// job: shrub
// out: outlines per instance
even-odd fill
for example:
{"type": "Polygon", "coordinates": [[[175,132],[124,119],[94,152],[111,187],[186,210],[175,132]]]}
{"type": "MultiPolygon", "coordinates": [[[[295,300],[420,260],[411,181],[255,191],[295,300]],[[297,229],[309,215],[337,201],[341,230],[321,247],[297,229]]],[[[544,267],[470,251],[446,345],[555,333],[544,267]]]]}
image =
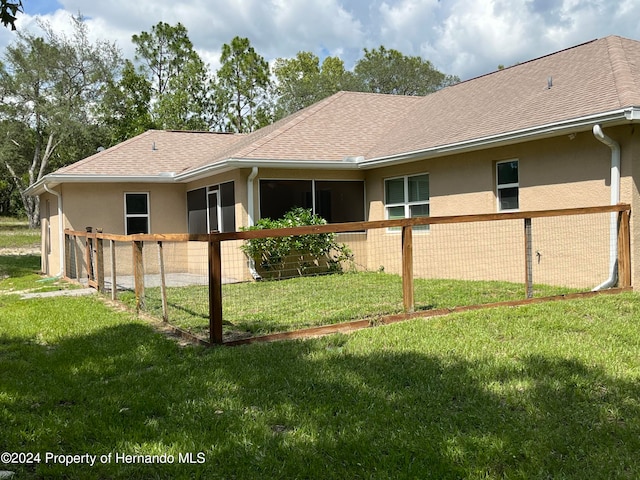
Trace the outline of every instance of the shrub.
{"type": "MultiPolygon", "coordinates": [[[[338,244],[335,233],[324,233],[294,236],[261,238],[247,240],[241,247],[242,251],[254,262],[257,270],[265,278],[283,278],[313,274],[342,271],[342,263],[352,259],[353,255],[349,248],[344,244],[338,244]]],[[[262,219],[255,225],[243,230],[252,230],[273,229],[303,226],[322,225],[327,223],[325,219],[312,213],[310,209],[295,208],[285,214],[281,219],[273,220],[268,218],[262,219]]]]}

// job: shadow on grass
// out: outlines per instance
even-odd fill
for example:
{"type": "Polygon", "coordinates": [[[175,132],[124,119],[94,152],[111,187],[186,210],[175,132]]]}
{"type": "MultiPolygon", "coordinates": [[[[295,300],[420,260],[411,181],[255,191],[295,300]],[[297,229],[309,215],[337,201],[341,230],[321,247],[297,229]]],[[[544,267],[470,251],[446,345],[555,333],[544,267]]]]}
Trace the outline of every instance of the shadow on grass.
{"type": "Polygon", "coordinates": [[[52,463],[29,466],[0,465],[30,479],[60,475],[66,478],[463,478],[634,478],[640,473],[637,453],[640,448],[640,384],[609,376],[601,368],[573,360],[532,355],[503,362],[492,356],[471,361],[452,351],[430,355],[400,349],[362,353],[349,347],[353,337],[337,336],[302,342],[289,342],[234,348],[181,348],[141,324],[133,323],[103,328],[92,334],[69,337],[52,344],[27,338],[0,336],[0,427],[3,450],[79,454],[174,454],[174,464],[107,464],[66,466],[52,463]],[[178,464],[179,453],[204,452],[206,460],[203,464],[178,464]]]}
{"type": "Polygon", "coordinates": [[[21,277],[34,274],[40,270],[40,255],[0,255],[0,279],[2,276],[15,277],[21,277]]]}

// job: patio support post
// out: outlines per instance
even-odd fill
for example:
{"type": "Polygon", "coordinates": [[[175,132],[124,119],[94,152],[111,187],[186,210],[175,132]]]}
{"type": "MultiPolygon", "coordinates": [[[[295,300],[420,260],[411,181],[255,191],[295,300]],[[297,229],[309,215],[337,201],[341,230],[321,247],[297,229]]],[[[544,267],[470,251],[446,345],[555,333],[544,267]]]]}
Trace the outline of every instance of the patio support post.
{"type": "Polygon", "coordinates": [[[223,330],[222,326],[223,322],[222,313],[222,285],[221,262],[221,243],[216,237],[216,232],[212,232],[209,237],[208,248],[209,274],[209,339],[211,344],[223,344],[223,330]]]}
{"type": "Polygon", "coordinates": [[[412,237],[412,226],[402,226],[402,279],[403,297],[404,313],[412,313],[414,310],[414,294],[413,271],[412,237]]]}

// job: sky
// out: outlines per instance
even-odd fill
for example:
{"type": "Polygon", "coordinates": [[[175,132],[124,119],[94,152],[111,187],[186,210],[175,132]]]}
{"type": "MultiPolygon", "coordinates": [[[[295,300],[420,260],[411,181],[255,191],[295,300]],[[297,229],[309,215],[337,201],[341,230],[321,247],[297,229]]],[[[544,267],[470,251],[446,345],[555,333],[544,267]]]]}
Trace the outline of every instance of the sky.
{"type": "MultiPolygon", "coordinates": [[[[23,0],[24,11],[16,23],[17,29],[38,33],[37,20],[48,22],[55,31],[62,33],[71,31],[70,15],[82,14],[88,25],[90,37],[115,43],[126,58],[133,59],[135,52],[130,36],[151,30],[158,22],[183,23],[196,50],[213,71],[218,70],[221,47],[236,36],[247,37],[257,52],[271,63],[277,58],[292,58],[300,51],[310,51],[322,59],[328,56],[339,56],[349,70],[363,54],[363,49],[392,48],[411,56],[417,55],[427,59],[440,71],[466,80],[495,71],[500,66],[510,66],[605,36],[614,35],[640,40],[640,1],[635,0],[234,0],[23,0]]],[[[0,53],[15,39],[15,33],[0,27],[0,53]]]]}

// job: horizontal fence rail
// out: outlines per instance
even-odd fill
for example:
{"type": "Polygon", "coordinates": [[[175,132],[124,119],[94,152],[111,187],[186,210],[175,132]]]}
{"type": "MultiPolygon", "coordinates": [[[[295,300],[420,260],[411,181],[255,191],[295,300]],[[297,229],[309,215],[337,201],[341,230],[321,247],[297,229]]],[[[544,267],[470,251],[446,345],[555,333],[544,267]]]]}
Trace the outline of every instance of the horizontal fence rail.
{"type": "Polygon", "coordinates": [[[213,344],[235,344],[253,341],[254,337],[291,338],[285,331],[301,328],[308,333],[346,330],[391,319],[408,318],[480,304],[502,304],[586,293],[611,275],[615,266],[617,291],[631,288],[630,205],[621,204],[612,206],[492,214],[413,218],[194,235],[186,234],[156,234],[114,235],[88,226],[85,231],[65,230],[65,276],[89,285],[135,307],[137,311],[147,311],[177,326],[180,331],[213,344]],[[317,255],[302,250],[279,256],[275,262],[270,252],[251,259],[245,245],[261,240],[275,250],[285,239],[331,239],[342,251],[339,259],[335,250],[317,255]]]}

